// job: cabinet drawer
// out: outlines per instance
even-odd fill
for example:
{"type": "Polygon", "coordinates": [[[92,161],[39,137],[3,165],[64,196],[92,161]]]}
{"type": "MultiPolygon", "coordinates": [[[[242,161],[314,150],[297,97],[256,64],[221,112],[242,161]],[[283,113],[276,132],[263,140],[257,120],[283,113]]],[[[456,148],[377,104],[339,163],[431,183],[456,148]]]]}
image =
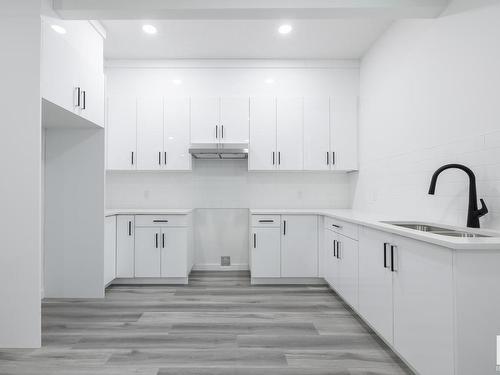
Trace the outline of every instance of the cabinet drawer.
{"type": "Polygon", "coordinates": [[[135,227],[158,227],[171,226],[180,227],[189,225],[189,215],[135,215],[135,227]]]}
{"type": "Polygon", "coordinates": [[[251,221],[251,225],[254,227],[280,227],[281,223],[281,220],[280,215],[252,215],[251,221]]]}
{"type": "Polygon", "coordinates": [[[358,225],[335,219],[329,217],[325,217],[324,223],[326,228],[331,230],[337,233],[344,235],[353,239],[358,240],[358,225]]]}

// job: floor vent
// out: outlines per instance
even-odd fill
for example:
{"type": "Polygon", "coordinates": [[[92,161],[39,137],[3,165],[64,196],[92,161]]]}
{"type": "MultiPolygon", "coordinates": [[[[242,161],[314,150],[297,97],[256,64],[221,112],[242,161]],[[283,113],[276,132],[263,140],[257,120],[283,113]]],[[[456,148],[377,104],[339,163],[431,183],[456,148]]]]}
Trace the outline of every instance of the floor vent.
{"type": "Polygon", "coordinates": [[[230,256],[221,256],[221,266],[229,266],[231,265],[230,260],[230,256]]]}

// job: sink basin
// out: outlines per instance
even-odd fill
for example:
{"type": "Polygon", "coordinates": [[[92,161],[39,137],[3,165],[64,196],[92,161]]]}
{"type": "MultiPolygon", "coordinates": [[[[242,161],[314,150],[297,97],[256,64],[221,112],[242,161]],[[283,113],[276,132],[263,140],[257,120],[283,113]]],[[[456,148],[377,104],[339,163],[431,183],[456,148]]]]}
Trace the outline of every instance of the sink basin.
{"type": "Polygon", "coordinates": [[[448,228],[436,226],[431,224],[411,222],[384,222],[384,223],[393,225],[405,228],[444,236],[462,238],[483,238],[494,237],[489,235],[476,233],[471,231],[459,230],[448,228]]]}

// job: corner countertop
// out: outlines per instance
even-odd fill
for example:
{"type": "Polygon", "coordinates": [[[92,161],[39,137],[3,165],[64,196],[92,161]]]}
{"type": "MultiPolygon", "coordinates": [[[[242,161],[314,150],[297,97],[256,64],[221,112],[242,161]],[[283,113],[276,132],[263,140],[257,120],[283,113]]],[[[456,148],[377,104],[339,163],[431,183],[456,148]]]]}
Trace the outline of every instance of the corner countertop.
{"type": "Polygon", "coordinates": [[[250,209],[250,214],[264,215],[268,214],[283,215],[303,214],[320,215],[360,225],[398,235],[426,242],[456,250],[500,250],[500,232],[489,230],[459,227],[436,223],[425,223],[455,230],[465,230],[480,234],[490,235],[495,237],[483,238],[459,238],[451,237],[400,227],[386,223],[388,221],[395,221],[420,222],[410,218],[392,217],[388,215],[380,215],[362,212],[349,209],[250,209]]]}
{"type": "Polygon", "coordinates": [[[147,215],[186,215],[192,213],[192,209],[137,209],[105,209],[105,216],[124,215],[142,215],[140,214],[147,215]]]}

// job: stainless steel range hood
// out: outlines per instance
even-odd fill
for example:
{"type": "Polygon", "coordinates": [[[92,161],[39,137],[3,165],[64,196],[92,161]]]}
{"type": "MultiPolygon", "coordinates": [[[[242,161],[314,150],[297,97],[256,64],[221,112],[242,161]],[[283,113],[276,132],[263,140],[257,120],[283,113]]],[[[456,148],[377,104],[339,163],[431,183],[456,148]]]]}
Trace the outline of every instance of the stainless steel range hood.
{"type": "Polygon", "coordinates": [[[194,144],[189,148],[189,152],[194,158],[199,159],[215,159],[219,160],[222,159],[229,160],[248,159],[248,144],[239,143],[235,144],[210,143],[208,144],[194,144]]]}

